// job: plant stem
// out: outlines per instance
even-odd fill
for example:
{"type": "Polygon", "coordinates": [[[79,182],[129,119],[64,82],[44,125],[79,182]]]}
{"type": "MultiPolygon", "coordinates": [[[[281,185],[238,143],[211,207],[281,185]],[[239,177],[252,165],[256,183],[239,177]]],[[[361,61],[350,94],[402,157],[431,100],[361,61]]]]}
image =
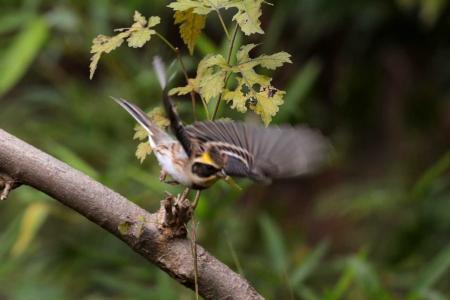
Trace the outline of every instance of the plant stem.
{"type": "MultiPolygon", "coordinates": [[[[231,61],[231,57],[233,50],[235,42],[239,28],[237,23],[233,33],[233,35],[228,52],[227,59],[227,65],[229,65],[231,61]]],[[[211,120],[214,120],[216,116],[223,96],[223,91],[219,96],[219,97],[216,103],[213,114],[211,120]]],[[[224,84],[224,88],[225,88],[228,81],[231,73],[229,72],[228,72],[225,77],[224,84]]]]}
{"type": "MultiPolygon", "coordinates": [[[[167,40],[164,36],[157,32],[155,34],[175,53],[178,61],[180,65],[181,69],[186,81],[186,84],[189,84],[189,80],[187,72],[187,70],[181,56],[179,48],[174,46],[174,45],[167,40]]],[[[190,92],[190,93],[192,105],[193,110],[194,120],[197,120],[196,111],[196,102],[195,95],[193,91],[190,92]]]]}
{"type": "Polygon", "coordinates": [[[177,48],[164,37],[164,36],[157,32],[154,33],[169,47],[169,48],[176,53],[177,53],[177,48]]]}
{"type": "Polygon", "coordinates": [[[228,40],[230,40],[230,36],[228,30],[226,26],[219,10],[217,8],[216,11],[217,14],[223,29],[226,35],[228,40]]]}

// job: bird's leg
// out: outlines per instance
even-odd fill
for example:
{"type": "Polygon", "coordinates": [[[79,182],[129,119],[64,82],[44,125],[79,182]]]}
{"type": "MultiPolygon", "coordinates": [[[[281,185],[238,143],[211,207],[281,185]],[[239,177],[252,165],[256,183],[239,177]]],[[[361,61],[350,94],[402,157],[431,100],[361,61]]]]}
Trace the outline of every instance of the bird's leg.
{"type": "Polygon", "coordinates": [[[199,190],[197,190],[196,193],[194,200],[195,201],[193,201],[191,206],[193,211],[195,210],[198,204],[200,197],[201,191],[199,190]]]}
{"type": "Polygon", "coordinates": [[[167,176],[167,172],[165,170],[161,169],[160,172],[159,180],[162,182],[165,182],[165,180],[167,176]]]}

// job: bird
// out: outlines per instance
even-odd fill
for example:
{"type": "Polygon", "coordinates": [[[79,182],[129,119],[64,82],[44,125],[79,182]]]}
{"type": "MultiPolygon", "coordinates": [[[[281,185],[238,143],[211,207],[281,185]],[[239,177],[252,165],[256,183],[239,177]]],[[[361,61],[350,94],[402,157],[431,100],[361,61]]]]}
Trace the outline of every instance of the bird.
{"type": "Polygon", "coordinates": [[[325,161],[330,149],[330,145],[327,139],[316,130],[303,126],[282,125],[278,126],[266,126],[237,121],[220,120],[212,121],[197,121],[190,125],[183,124],[171,98],[168,93],[163,68],[155,62],[158,78],[163,89],[163,105],[168,118],[173,136],[155,124],[138,106],[127,100],[120,98],[112,98],[125,110],[148,132],[148,141],[159,163],[161,170],[160,180],[165,181],[167,174],[173,179],[168,183],[177,183],[195,190],[202,190],[208,188],[221,178],[236,177],[248,178],[254,181],[267,184],[276,179],[295,177],[315,171],[325,161]]]}

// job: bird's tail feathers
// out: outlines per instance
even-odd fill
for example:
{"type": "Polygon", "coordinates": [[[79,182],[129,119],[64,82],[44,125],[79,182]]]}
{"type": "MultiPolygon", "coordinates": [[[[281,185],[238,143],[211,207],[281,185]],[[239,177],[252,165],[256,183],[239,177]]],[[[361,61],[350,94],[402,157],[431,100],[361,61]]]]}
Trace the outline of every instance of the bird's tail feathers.
{"type": "Polygon", "coordinates": [[[149,119],[145,112],[144,112],[138,107],[132,103],[124,99],[120,98],[110,97],[129,113],[149,134],[149,140],[152,147],[154,147],[154,136],[163,131],[149,119]]]}

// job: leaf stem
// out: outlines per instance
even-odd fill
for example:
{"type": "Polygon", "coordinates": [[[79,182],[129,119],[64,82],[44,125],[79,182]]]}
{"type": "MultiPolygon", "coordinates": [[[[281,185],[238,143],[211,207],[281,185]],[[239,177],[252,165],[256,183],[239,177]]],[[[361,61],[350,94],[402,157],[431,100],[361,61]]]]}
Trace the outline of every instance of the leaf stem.
{"type": "MultiPolygon", "coordinates": [[[[228,52],[227,59],[227,65],[229,65],[231,61],[231,57],[239,28],[237,23],[233,33],[233,35],[228,52]]],[[[223,90],[221,94],[220,94],[215,106],[213,114],[211,120],[214,120],[217,114],[218,110],[219,107],[222,100],[223,94],[223,90]]],[[[225,77],[224,84],[224,88],[225,88],[230,76],[230,72],[228,72],[225,77]]]]}
{"type": "Polygon", "coordinates": [[[217,14],[223,29],[226,35],[228,40],[230,40],[230,35],[226,26],[223,19],[221,14],[219,10],[217,9],[215,10],[217,14]]]}
{"type": "MultiPolygon", "coordinates": [[[[178,61],[180,65],[181,69],[186,81],[186,84],[189,84],[189,79],[185,65],[182,59],[180,51],[178,47],[176,47],[171,43],[162,35],[160,33],[156,32],[155,34],[175,53],[178,61]]],[[[196,102],[195,95],[193,91],[190,92],[190,93],[193,111],[194,120],[196,121],[197,120],[196,111],[196,102]]]]}
{"type": "Polygon", "coordinates": [[[176,53],[177,53],[177,48],[171,43],[162,35],[156,31],[155,30],[155,35],[157,35],[170,49],[176,53]]]}

